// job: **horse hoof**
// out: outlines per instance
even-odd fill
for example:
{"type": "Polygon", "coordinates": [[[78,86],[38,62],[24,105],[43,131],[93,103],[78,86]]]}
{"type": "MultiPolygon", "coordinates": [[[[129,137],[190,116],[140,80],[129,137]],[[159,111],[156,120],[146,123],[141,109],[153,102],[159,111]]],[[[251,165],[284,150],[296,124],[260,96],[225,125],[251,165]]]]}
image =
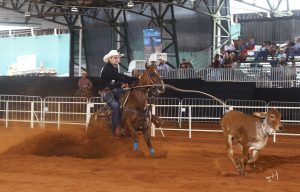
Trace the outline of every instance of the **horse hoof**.
{"type": "Polygon", "coordinates": [[[138,150],[139,146],[140,145],[136,142],[134,142],[133,149],[133,150],[137,151],[135,150],[138,150]]]}
{"type": "Polygon", "coordinates": [[[155,155],[155,150],[152,148],[150,148],[150,155],[153,156],[155,155]]]}

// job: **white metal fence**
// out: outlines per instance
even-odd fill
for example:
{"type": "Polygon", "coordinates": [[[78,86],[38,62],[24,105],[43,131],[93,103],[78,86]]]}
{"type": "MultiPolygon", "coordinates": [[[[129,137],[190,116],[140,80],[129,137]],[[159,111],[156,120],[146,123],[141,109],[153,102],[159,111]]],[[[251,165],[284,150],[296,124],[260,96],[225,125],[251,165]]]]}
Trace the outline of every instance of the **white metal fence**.
{"type": "Polygon", "coordinates": [[[87,111],[89,111],[88,106],[88,102],[87,98],[81,97],[46,97],[43,101],[43,117],[42,121],[43,125],[46,124],[57,124],[57,128],[59,129],[61,124],[70,124],[87,125],[87,111]]]}
{"type": "Polygon", "coordinates": [[[9,122],[30,122],[30,127],[33,128],[34,124],[37,123],[41,123],[42,121],[42,98],[37,96],[31,96],[9,95],[0,95],[0,119],[1,121],[5,121],[5,126],[8,127],[9,122]]]}
{"type": "MultiPolygon", "coordinates": [[[[106,104],[102,103],[99,97],[94,97],[90,99],[78,97],[47,97],[43,99],[39,97],[35,96],[9,95],[0,95],[0,121],[5,122],[5,127],[9,127],[11,122],[22,122],[29,123],[31,128],[36,127],[42,127],[47,124],[57,125],[58,130],[62,124],[70,124],[81,125],[87,128],[89,120],[92,114],[98,111],[102,111],[106,108],[106,104]]],[[[206,128],[198,127],[200,123],[219,122],[220,118],[227,110],[226,106],[212,99],[189,98],[185,98],[181,100],[177,98],[152,98],[149,102],[152,106],[153,112],[161,118],[166,124],[155,130],[165,130],[188,131],[191,138],[193,132],[201,131],[210,132],[221,132],[220,128],[216,129],[209,128],[209,123],[206,128]],[[174,127],[174,123],[179,126],[174,127]]],[[[225,103],[242,112],[250,114],[257,111],[266,111],[270,108],[276,107],[282,113],[282,123],[287,124],[300,125],[300,102],[285,102],[271,101],[267,103],[263,101],[255,100],[226,100],[225,103]]],[[[281,135],[295,135],[300,136],[300,130],[295,133],[281,133],[281,135]]]]}

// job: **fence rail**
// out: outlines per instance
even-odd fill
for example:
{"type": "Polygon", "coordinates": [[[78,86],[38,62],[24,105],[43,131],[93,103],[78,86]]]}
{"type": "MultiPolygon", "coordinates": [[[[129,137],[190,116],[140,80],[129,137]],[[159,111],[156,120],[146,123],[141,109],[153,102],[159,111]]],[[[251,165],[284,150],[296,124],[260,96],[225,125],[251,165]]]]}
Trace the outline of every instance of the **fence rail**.
{"type": "MultiPolygon", "coordinates": [[[[285,88],[296,87],[300,87],[300,68],[298,67],[294,68],[290,67],[266,67],[262,68],[258,67],[245,67],[241,68],[219,68],[187,69],[171,69],[168,71],[159,71],[164,79],[202,79],[207,81],[228,82],[255,82],[257,88],[274,88],[281,87],[285,88]]],[[[140,73],[144,70],[136,70],[135,73],[140,73]]]]}
{"type": "MultiPolygon", "coordinates": [[[[167,125],[163,127],[153,129],[153,134],[155,137],[155,130],[165,130],[188,131],[191,138],[193,132],[197,132],[201,131],[210,132],[221,132],[221,130],[209,128],[205,129],[199,127],[199,123],[214,123],[218,122],[227,109],[227,105],[231,106],[235,109],[249,114],[259,111],[266,111],[270,108],[276,107],[282,113],[282,122],[285,124],[296,125],[300,125],[300,102],[282,102],[274,101],[266,102],[258,100],[226,100],[224,105],[220,105],[220,103],[212,99],[189,98],[185,98],[181,100],[177,98],[151,98],[149,102],[152,106],[152,112],[159,116],[165,122],[170,122],[171,127],[167,125]],[[174,123],[178,125],[174,129],[174,123]]],[[[101,102],[100,97],[93,97],[89,99],[80,97],[47,97],[43,99],[35,96],[0,95],[0,121],[5,122],[5,127],[9,127],[10,122],[21,122],[30,123],[30,127],[38,126],[42,127],[48,124],[52,124],[57,125],[58,130],[62,124],[72,124],[81,125],[87,128],[89,120],[92,114],[105,108],[106,104],[101,102]]],[[[293,135],[300,136],[299,129],[298,133],[282,133],[279,135],[293,135]]]]}

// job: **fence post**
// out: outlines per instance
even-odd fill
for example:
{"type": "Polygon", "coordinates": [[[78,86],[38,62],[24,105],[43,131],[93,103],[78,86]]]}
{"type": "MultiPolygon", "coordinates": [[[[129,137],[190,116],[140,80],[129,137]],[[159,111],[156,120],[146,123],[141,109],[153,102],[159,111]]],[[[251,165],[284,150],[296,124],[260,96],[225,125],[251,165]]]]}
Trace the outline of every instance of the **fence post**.
{"type": "Polygon", "coordinates": [[[189,106],[189,138],[191,138],[192,126],[192,113],[191,106],[189,106]]]}
{"type": "Polygon", "coordinates": [[[40,101],[42,102],[41,105],[41,124],[43,129],[45,126],[45,119],[46,107],[45,109],[46,106],[45,101],[46,103],[45,99],[40,101]]]}
{"type": "Polygon", "coordinates": [[[58,116],[58,127],[57,127],[59,131],[60,129],[60,104],[62,103],[58,102],[58,114],[57,112],[58,116]]]}
{"type": "Polygon", "coordinates": [[[31,118],[30,123],[32,129],[34,125],[34,103],[32,100],[31,105],[31,118]]]}
{"type": "Polygon", "coordinates": [[[8,124],[9,112],[9,108],[8,101],[6,101],[6,128],[8,128],[8,124]]]}
{"type": "MultiPolygon", "coordinates": [[[[150,121],[151,125],[151,136],[154,137],[155,137],[155,125],[151,122],[150,121]]],[[[155,106],[153,103],[151,106],[151,112],[154,116],[155,114],[155,106]]]]}
{"type": "Polygon", "coordinates": [[[273,142],[276,142],[276,132],[273,132],[273,142]]]}
{"type": "Polygon", "coordinates": [[[88,125],[90,120],[91,114],[91,108],[94,107],[94,103],[87,103],[86,107],[87,105],[86,112],[86,131],[87,133],[88,125]]]}

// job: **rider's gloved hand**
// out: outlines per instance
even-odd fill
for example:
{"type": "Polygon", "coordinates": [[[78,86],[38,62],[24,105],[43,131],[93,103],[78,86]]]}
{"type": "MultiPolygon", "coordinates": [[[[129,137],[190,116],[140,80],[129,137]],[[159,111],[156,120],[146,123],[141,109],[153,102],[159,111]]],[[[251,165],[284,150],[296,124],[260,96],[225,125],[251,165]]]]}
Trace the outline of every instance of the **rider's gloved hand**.
{"type": "Polygon", "coordinates": [[[138,84],[139,80],[139,78],[135,77],[131,77],[131,84],[138,84]]]}
{"type": "Polygon", "coordinates": [[[126,83],[123,83],[121,86],[122,89],[125,89],[129,87],[130,86],[126,83]]]}

